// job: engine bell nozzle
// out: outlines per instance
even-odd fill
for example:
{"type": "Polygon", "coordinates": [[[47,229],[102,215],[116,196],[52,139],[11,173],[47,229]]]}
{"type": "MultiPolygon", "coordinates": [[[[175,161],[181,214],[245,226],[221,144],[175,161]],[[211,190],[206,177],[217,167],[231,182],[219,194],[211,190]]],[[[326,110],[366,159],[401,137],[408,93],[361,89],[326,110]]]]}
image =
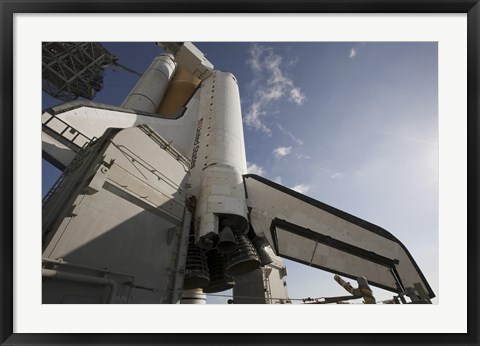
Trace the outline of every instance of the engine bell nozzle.
{"type": "Polygon", "coordinates": [[[237,243],[235,239],[235,236],[232,230],[229,226],[225,226],[220,233],[219,238],[217,245],[217,250],[221,253],[225,254],[230,253],[236,250],[237,248],[237,243]]]}
{"type": "Polygon", "coordinates": [[[263,239],[259,237],[255,237],[252,242],[258,255],[259,259],[261,263],[261,267],[269,264],[273,262],[272,258],[271,258],[266,249],[265,246],[266,245],[263,239]]]}
{"type": "Polygon", "coordinates": [[[238,246],[238,248],[232,253],[228,255],[225,267],[226,273],[234,277],[244,275],[260,267],[261,263],[258,256],[254,246],[250,240],[246,235],[241,232],[236,232],[235,236],[238,246]]]}
{"type": "Polygon", "coordinates": [[[234,279],[225,272],[225,257],[217,250],[213,249],[206,252],[210,275],[210,283],[207,287],[203,288],[203,293],[214,293],[224,291],[233,288],[235,285],[234,279]]]}

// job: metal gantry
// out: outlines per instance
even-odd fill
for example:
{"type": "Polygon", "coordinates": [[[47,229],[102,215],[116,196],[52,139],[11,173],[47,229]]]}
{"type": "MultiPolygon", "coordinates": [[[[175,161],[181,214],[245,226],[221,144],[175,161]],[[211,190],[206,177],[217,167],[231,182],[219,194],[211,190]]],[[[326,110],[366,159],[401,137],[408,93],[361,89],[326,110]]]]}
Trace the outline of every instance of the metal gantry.
{"type": "Polygon", "coordinates": [[[103,80],[104,70],[107,66],[118,63],[118,59],[107,50],[100,43],[84,42],[42,42],[42,87],[43,91],[56,98],[66,101],[77,99],[79,96],[91,100],[103,87],[103,80]]]}

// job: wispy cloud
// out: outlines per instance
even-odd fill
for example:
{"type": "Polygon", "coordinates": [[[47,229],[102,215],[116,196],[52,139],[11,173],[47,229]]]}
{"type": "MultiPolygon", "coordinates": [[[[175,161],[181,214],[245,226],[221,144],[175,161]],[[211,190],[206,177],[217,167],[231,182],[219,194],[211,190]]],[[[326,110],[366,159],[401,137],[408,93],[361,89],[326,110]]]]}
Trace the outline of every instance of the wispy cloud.
{"type": "Polygon", "coordinates": [[[244,118],[244,122],[249,126],[262,131],[269,135],[271,134],[271,130],[261,121],[261,119],[266,113],[265,111],[261,109],[262,106],[258,103],[254,102],[250,107],[249,111],[248,112],[244,118]]]}
{"type": "Polygon", "coordinates": [[[353,59],[357,54],[357,50],[356,49],[352,47],[350,51],[349,57],[351,58],[349,59],[353,59]]]}
{"type": "Polygon", "coordinates": [[[273,150],[273,153],[276,158],[281,158],[287,155],[291,152],[292,147],[278,147],[273,150]]]}
{"type": "Polygon", "coordinates": [[[281,130],[280,131],[290,137],[295,143],[299,145],[303,145],[303,141],[294,136],[289,130],[285,129],[282,125],[277,123],[277,127],[281,130]]]}
{"type": "Polygon", "coordinates": [[[293,57],[295,58],[290,59],[287,64],[287,66],[290,66],[288,67],[296,65],[300,60],[298,57],[293,57]]]}
{"type": "Polygon", "coordinates": [[[371,131],[372,130],[385,135],[394,137],[408,141],[410,141],[429,145],[434,146],[438,146],[438,143],[436,142],[429,141],[424,139],[402,134],[392,132],[376,128],[371,127],[371,131]]]}
{"type": "Polygon", "coordinates": [[[308,155],[300,154],[298,154],[297,157],[299,159],[312,159],[312,157],[308,155]]]}
{"type": "Polygon", "coordinates": [[[247,64],[252,68],[253,72],[257,72],[257,73],[261,72],[263,68],[262,57],[262,56],[268,48],[266,46],[255,44],[253,44],[250,48],[249,53],[248,51],[249,57],[248,61],[247,59],[247,64]]]}
{"type": "Polygon", "coordinates": [[[273,181],[279,184],[282,184],[282,180],[281,176],[278,176],[274,178],[273,181]]]}
{"type": "Polygon", "coordinates": [[[252,128],[271,134],[271,129],[264,123],[263,119],[267,114],[266,108],[283,98],[300,106],[305,102],[306,98],[300,87],[296,86],[290,78],[285,73],[285,69],[292,65],[291,64],[282,62],[282,57],[274,51],[273,47],[264,46],[264,45],[255,44],[251,46],[247,63],[255,74],[257,78],[250,84],[256,87],[253,100],[248,109],[244,118],[246,125],[252,128]]]}
{"type": "Polygon", "coordinates": [[[291,189],[303,194],[307,193],[310,190],[311,186],[303,183],[301,184],[296,185],[292,187],[291,188],[291,189]]]}
{"type": "Polygon", "coordinates": [[[330,176],[333,180],[334,179],[341,177],[343,174],[341,172],[337,172],[333,174],[330,176]]]}
{"type": "Polygon", "coordinates": [[[262,176],[266,175],[265,174],[265,169],[261,166],[258,165],[254,163],[247,162],[247,172],[250,174],[254,174],[262,176]]]}

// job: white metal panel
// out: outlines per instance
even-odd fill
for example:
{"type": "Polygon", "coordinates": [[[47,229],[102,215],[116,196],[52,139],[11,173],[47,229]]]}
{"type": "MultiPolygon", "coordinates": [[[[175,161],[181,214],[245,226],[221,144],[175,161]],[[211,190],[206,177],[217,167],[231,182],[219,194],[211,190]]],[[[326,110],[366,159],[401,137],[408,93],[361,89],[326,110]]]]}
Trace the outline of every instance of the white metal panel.
{"type": "Polygon", "coordinates": [[[387,277],[389,280],[385,286],[395,287],[395,280],[390,271],[389,267],[380,265],[357,256],[353,256],[350,254],[323,244],[317,243],[316,248],[311,260],[311,264],[320,267],[328,268],[331,270],[339,271],[344,270],[345,266],[349,268],[350,275],[357,277],[365,277],[374,282],[383,282],[387,277]]]}
{"type": "Polygon", "coordinates": [[[379,265],[371,261],[349,253],[287,231],[277,227],[276,230],[278,252],[290,258],[305,264],[335,272],[344,272],[347,267],[349,270],[349,275],[357,277],[367,277],[370,281],[379,283],[384,281],[386,277],[389,278],[388,286],[395,287],[395,281],[390,271],[390,267],[379,265]]]}
{"type": "MultiPolygon", "coordinates": [[[[89,138],[98,138],[102,136],[108,128],[127,128],[145,124],[149,126],[165,139],[183,155],[187,157],[191,156],[195,134],[195,129],[198,113],[198,107],[199,93],[197,92],[190,100],[183,115],[176,119],[170,118],[162,118],[155,115],[141,114],[117,107],[89,102],[84,101],[80,102],[76,101],[63,104],[47,110],[42,114],[42,120],[47,119],[53,115],[56,117],[54,125],[58,130],[62,131],[65,124],[89,138]]],[[[55,159],[62,153],[60,144],[42,141],[42,150],[55,159]]],[[[83,146],[83,142],[78,145],[83,146]]],[[[63,159],[59,156],[58,159],[63,159]]]]}
{"type": "Polygon", "coordinates": [[[244,176],[247,194],[247,205],[251,208],[250,217],[252,227],[258,235],[264,236],[280,256],[354,278],[364,275],[373,285],[397,292],[402,288],[413,287],[415,283],[421,283],[432,298],[435,296],[428,283],[410,254],[403,244],[390,233],[380,227],[315,200],[263,178],[253,175],[244,176]],[[396,278],[400,280],[397,288],[396,278]]]}
{"type": "Polygon", "coordinates": [[[178,65],[187,70],[191,74],[202,80],[206,78],[212,74],[213,70],[213,64],[205,58],[204,54],[194,45],[190,42],[184,42],[176,52],[175,55],[175,60],[177,61],[178,65]]]}
{"type": "Polygon", "coordinates": [[[284,279],[281,272],[286,269],[279,269],[266,266],[264,269],[264,275],[268,274],[267,270],[270,268],[272,269],[268,276],[268,288],[270,292],[269,299],[267,299],[267,303],[278,304],[291,303],[288,296],[286,281],[284,279]]]}
{"type": "Polygon", "coordinates": [[[57,139],[51,136],[44,132],[42,132],[42,147],[49,157],[48,161],[50,161],[53,165],[61,167],[65,167],[72,161],[76,154],[76,151],[73,150],[65,145],[57,139]]]}
{"type": "Polygon", "coordinates": [[[306,263],[310,263],[314,253],[316,246],[316,242],[306,240],[305,238],[295,234],[281,230],[277,230],[277,247],[279,252],[284,254],[288,254],[288,256],[297,259],[302,262],[306,263]]]}

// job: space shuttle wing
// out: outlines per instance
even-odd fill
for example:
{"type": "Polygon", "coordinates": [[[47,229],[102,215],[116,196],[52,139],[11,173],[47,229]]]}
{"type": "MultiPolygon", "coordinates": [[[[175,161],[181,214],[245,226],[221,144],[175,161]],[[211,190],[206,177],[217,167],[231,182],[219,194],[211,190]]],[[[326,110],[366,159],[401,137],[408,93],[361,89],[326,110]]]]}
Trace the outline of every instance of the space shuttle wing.
{"type": "Polygon", "coordinates": [[[257,235],[265,237],[278,256],[351,278],[364,277],[373,285],[394,292],[400,292],[410,289],[421,290],[430,298],[436,297],[424,276],[405,246],[393,235],[380,227],[261,177],[256,175],[246,174],[244,180],[247,196],[247,204],[250,210],[250,220],[252,227],[257,235]]]}

